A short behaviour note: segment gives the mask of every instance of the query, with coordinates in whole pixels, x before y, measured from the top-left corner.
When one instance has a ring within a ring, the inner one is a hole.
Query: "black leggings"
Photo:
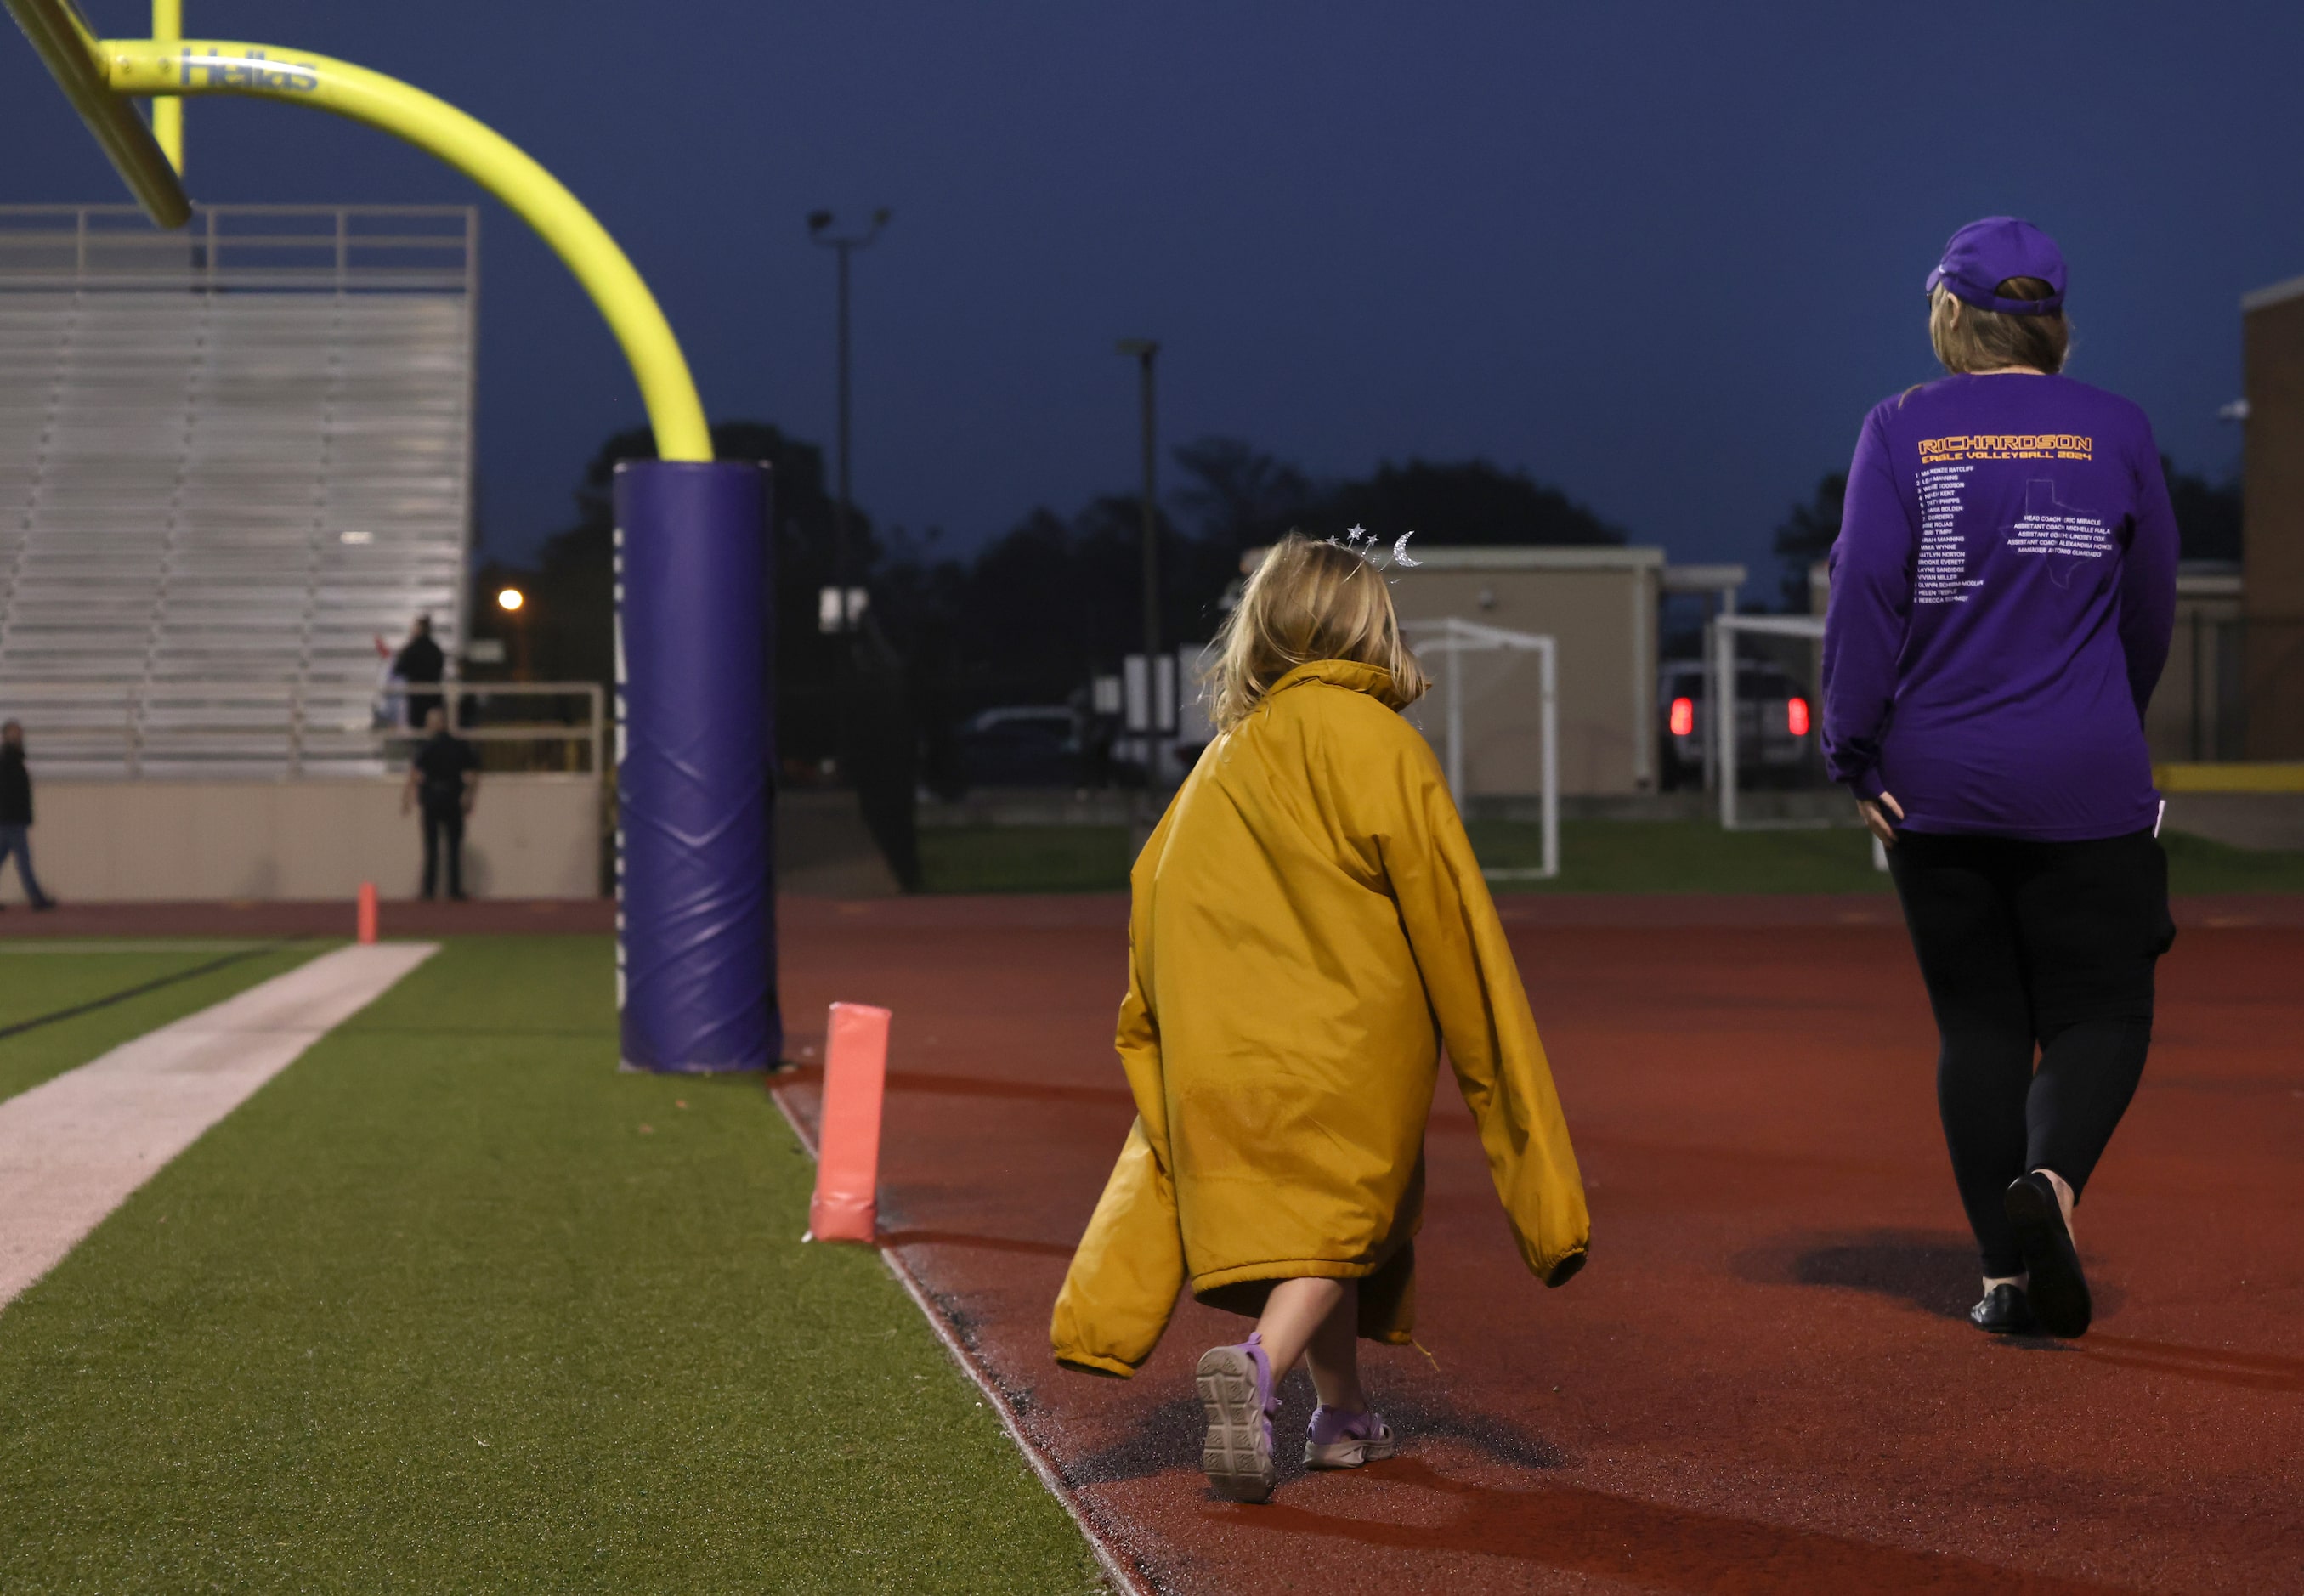
[[[2147,1058],[2153,1021],[2155,963],[2175,937],[2168,909],[2165,855],[2150,832],[2071,844],[1904,832],[1890,853],[1891,867],[1939,1031],[1938,1101],[1955,1177],[1988,1277],[2017,1276],[2025,1266],[2003,1208],[2005,1187],[2028,1170],[2045,1167],[2063,1176],[2078,1198],[2134,1093]]]
[[[465,819],[460,797],[443,802],[427,798],[421,803],[421,824],[423,848],[421,897],[433,899],[441,853],[445,853],[446,891],[452,899],[464,896],[462,871],[462,852]]]

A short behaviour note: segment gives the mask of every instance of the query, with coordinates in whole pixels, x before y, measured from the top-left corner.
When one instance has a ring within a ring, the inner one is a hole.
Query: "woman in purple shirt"
[[[1932,342],[1949,376],[1883,402],[1866,418],[1851,464],[1842,526],[1832,553],[1823,685],[1826,762],[1885,845],[1940,1032],[1939,1108],[1962,1201],[1982,1252],[1985,1295],[1969,1317],[1987,1331],[2080,1336],[2091,1319],[2090,1296],[2071,1235],[2071,1211],[2139,1083],[2150,1040],[2156,961],[2173,938],[2143,712],[2164,662],[2173,625],[2177,534],[2149,422],[2132,403],[2059,375],[2069,346],[2063,260],[2051,239],[2025,221],[1994,216],[1960,230],[1927,281]]]

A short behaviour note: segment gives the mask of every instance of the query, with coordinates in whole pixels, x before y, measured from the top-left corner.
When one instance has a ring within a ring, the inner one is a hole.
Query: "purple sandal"
[[[1372,1412],[1335,1409],[1317,1406],[1308,1428],[1305,1455],[1306,1466],[1317,1469],[1357,1468],[1367,1463],[1393,1457],[1398,1449],[1395,1436],[1388,1425]]]

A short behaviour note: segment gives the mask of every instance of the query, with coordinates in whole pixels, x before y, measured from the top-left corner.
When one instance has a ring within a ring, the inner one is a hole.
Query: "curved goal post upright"
[[[1442,697],[1444,734],[1444,768],[1451,792],[1461,810],[1468,796],[1465,770],[1465,690],[1462,658],[1467,653],[1518,652],[1536,655],[1539,672],[1539,703],[1541,863],[1539,867],[1489,869],[1482,872],[1491,881],[1551,879],[1560,873],[1559,781],[1556,642],[1553,637],[1504,629],[1453,617],[1402,622],[1402,630],[1421,657],[1440,651],[1447,659],[1436,684]]]
[[[512,143],[456,107],[388,76],[322,55],[272,46],[174,38],[98,39],[68,0],[4,1],[153,223],[172,229],[190,220],[191,202],[177,174],[182,124],[162,118],[173,148],[165,150],[130,101],[227,94],[299,104],[372,125],[411,142],[472,178],[532,226],[580,281],[620,345],[641,393],[659,458],[620,465],[617,484],[618,991],[623,1063],[671,1072],[763,1068],[778,1059],[782,1040],[774,990],[773,900],[767,812],[772,726],[767,702],[767,481],[760,464],[716,462],[705,413],[681,348],[654,297],[621,248],[565,186]],[[174,33],[174,3],[156,7],[156,32]]]

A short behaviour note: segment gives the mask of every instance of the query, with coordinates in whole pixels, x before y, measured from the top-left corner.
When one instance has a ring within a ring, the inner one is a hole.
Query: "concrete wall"
[[[1649,548],[1431,548],[1414,550],[1425,565],[1393,573],[1394,603],[1404,620],[1457,618],[1557,640],[1560,790],[1569,795],[1622,794],[1654,790],[1658,742],[1656,675],[1661,551]],[[1464,654],[1467,795],[1534,794],[1541,786],[1539,663],[1535,655],[1499,652]],[[1437,690],[1408,713],[1444,755],[1445,697]],[[1436,678],[1447,669],[1445,656],[1435,649],[1424,662]]]
[[[2243,554],[2247,631],[2243,669],[2247,700],[2246,757],[2257,760],[2304,758],[2304,277],[2250,293],[2242,301],[2245,391],[2248,406],[2245,437]]]
[[[2179,575],[2175,624],[2169,656],[2145,719],[2147,739],[2155,762],[2213,761],[2243,757],[2237,734],[2244,717],[2240,700],[2242,584],[2238,574],[2202,575],[2185,573]]]
[[[385,898],[414,896],[420,879],[421,841],[418,818],[399,814],[401,780],[390,777],[289,781],[42,781],[35,760],[34,857],[44,887],[62,899],[76,902],[351,899],[363,880],[374,880]],[[585,775],[504,775],[485,777],[466,832],[465,889],[473,896],[504,898],[587,898],[599,896],[601,802],[598,782]],[[21,896],[12,868],[0,886],[11,902]]]

